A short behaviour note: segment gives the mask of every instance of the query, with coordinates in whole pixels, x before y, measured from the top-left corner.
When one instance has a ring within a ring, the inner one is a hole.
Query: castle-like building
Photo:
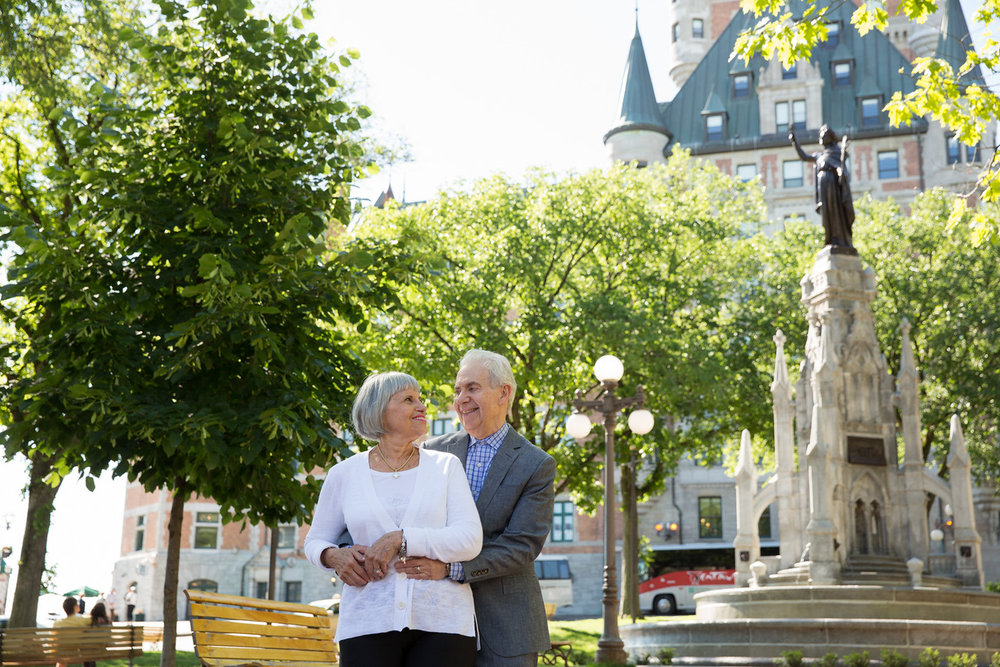
[[[811,168],[798,157],[787,136],[793,131],[808,152],[823,123],[847,138],[852,192],[909,203],[920,191],[939,186],[957,192],[972,192],[976,176],[997,140],[995,123],[979,146],[965,146],[935,122],[919,118],[906,127],[892,127],[882,108],[895,92],[908,93],[915,87],[909,73],[913,58],[937,55],[958,68],[971,44],[968,25],[958,0],[944,0],[938,12],[922,25],[894,16],[887,31],[858,35],[849,21],[855,5],[843,2],[831,10],[827,40],[815,49],[812,58],[784,69],[777,61],[729,59],[738,35],[755,20],[740,11],[738,0],[671,0],[670,75],[679,89],[671,101],[657,101],[638,26],[629,48],[617,119],[604,137],[610,160],[646,165],[665,160],[676,147],[683,147],[745,181],[759,176],[773,220],[801,217],[818,221]],[[712,565],[730,567],[737,530],[736,486],[721,467],[705,467],[684,459],[665,493],[640,507],[638,530],[667,561],[684,568],[683,553],[718,554]],[[211,499],[198,498],[185,504],[179,586],[262,597],[267,595],[270,529],[221,523],[218,507]],[[170,495],[166,492],[147,493],[135,483],[127,491],[121,559],[116,564],[112,580],[120,593],[135,584],[147,621],[161,618]],[[542,557],[552,562],[538,570],[559,580],[571,578],[573,602],[558,613],[600,614],[603,518],[581,516],[568,496],[556,499],[554,523]],[[303,559],[301,547],[309,526],[278,526],[276,598],[302,602],[334,596],[341,585]],[[987,488],[974,490],[976,528],[981,536],[985,581],[1000,581],[1000,499]],[[777,506],[764,510],[758,525],[759,544],[774,551],[782,522]],[[454,420],[442,414],[432,425],[432,437],[454,428]],[[949,525],[943,506],[936,509],[945,528]],[[887,8],[893,15],[899,0],[892,0]],[[983,83],[977,71],[967,78]],[[180,617],[186,617],[182,595]]]
[[[618,119],[603,138],[610,159],[644,165],[664,161],[678,145],[715,163],[722,171],[746,181],[759,176],[772,219],[779,221],[793,216],[816,220],[812,170],[798,157],[788,138],[793,131],[806,149],[817,142],[820,125],[826,124],[839,136],[847,135],[851,184],[855,199],[866,193],[906,204],[922,191],[939,186],[955,192],[973,192],[977,175],[995,144],[995,123],[977,146],[964,145],[936,122],[920,118],[903,127],[892,127],[883,108],[896,91],[904,95],[915,89],[911,71],[914,58],[931,56],[947,60],[957,72],[973,42],[959,0],[944,0],[937,12],[922,25],[894,15],[885,33],[873,31],[861,37],[851,24],[853,3],[833,3],[829,10],[826,40],[815,47],[811,59],[798,61],[786,68],[777,60],[731,58],[738,35],[757,20],[741,11],[737,0],[673,0],[670,6],[671,25],[669,74],[679,90],[670,101],[657,101],[638,25],[631,43],[621,93]],[[964,77],[965,82],[985,85],[978,68]],[[886,6],[892,16],[898,0],[893,0]]]

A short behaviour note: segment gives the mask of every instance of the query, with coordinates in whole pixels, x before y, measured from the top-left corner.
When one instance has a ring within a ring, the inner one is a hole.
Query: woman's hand
[[[389,572],[388,564],[398,555],[402,542],[402,530],[397,530],[385,534],[369,547],[365,554],[364,568],[371,580],[382,580]]]
[[[345,585],[361,587],[373,580],[365,569],[366,554],[368,547],[364,545],[354,545],[344,548],[326,548],[321,555],[321,564],[334,569],[341,580]]]

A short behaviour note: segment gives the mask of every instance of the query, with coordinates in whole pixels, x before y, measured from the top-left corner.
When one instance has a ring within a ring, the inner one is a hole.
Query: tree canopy
[[[360,354],[376,368],[406,370],[419,379],[442,413],[450,403],[457,362],[465,351],[476,346],[504,353],[511,361],[519,384],[511,418],[515,428],[558,459],[560,489],[571,489],[584,509],[600,503],[596,458],[601,452],[599,438],[582,447],[567,439],[563,425],[576,389],[595,389],[591,363],[605,353],[614,353],[625,362],[624,392],[643,384],[653,414],[691,417],[682,424],[662,420],[652,435],[633,439],[622,426],[620,461],[628,462],[630,446],[657,465],[645,492],[655,491],[681,452],[700,448],[714,452],[720,432],[727,431],[725,360],[720,355],[718,316],[731,288],[733,241],[764,219],[760,191],[730,179],[713,167],[679,152],[667,165],[640,170],[626,166],[564,177],[538,172],[518,183],[501,177],[480,181],[467,192],[449,192],[423,205],[372,212],[353,232],[359,238],[400,239],[418,255],[418,275],[409,285],[399,285],[398,308],[373,314],[374,327],[355,339]]]
[[[906,125],[915,117],[929,116],[954,133],[962,143],[972,146],[979,144],[988,126],[1000,117],[1000,97],[983,85],[981,78],[970,76],[979,66],[992,73],[1000,69],[1000,41],[989,35],[978,46],[965,50],[964,62],[954,63],[945,58],[921,57],[915,59],[911,73],[916,82],[916,89],[906,95],[896,92],[885,108],[894,126]],[[828,15],[838,3],[825,3],[814,0],[741,0],[741,8],[760,19],[738,38],[733,56],[748,60],[759,53],[768,58],[777,57],[786,68],[799,59],[809,60],[815,46],[826,39]],[[1000,162],[996,159],[998,147],[993,146],[994,156],[986,164],[979,177],[978,190],[981,200],[979,208],[970,216],[965,214],[967,193],[953,199],[948,218],[949,228],[963,221],[973,227],[973,242],[979,244],[985,240],[1000,244]],[[852,25],[862,36],[873,30],[886,31],[890,18],[890,6],[883,2],[860,2],[852,15]],[[951,0],[903,0],[895,5],[894,14],[922,23]],[[976,20],[984,25],[996,25],[1000,17],[1000,6],[993,0],[983,0],[976,12]]]
[[[362,305],[386,306],[388,279],[400,281],[397,244],[360,242],[327,252],[327,237],[341,232],[350,212],[347,187],[364,161],[354,135],[368,110],[345,103],[339,94],[339,71],[352,63],[350,54],[330,55],[296,15],[280,21],[254,17],[246,0],[158,1],[152,28],[112,12],[91,45],[69,28],[88,3],[49,4],[10,29],[29,33],[57,8],[66,52],[88,56],[92,48],[126,55],[120,74],[82,65],[68,92],[39,93],[18,60],[8,61],[7,76],[18,84],[10,98],[20,134],[6,133],[2,151],[16,159],[4,163],[1,218],[12,281],[2,289],[6,315],[19,327],[19,338],[5,348],[4,406],[10,406],[4,450],[46,453],[65,471],[74,466],[97,472],[109,466],[150,488],[169,487],[182,502],[193,492],[212,497],[229,516],[268,523],[308,518],[318,486],[306,473],[349,452],[333,425],[347,422],[353,391],[366,369],[346,347],[336,323],[364,327]],[[127,79],[137,84],[127,92],[114,85]]]

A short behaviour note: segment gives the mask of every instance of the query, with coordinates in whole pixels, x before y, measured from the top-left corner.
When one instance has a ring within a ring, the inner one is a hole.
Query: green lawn
[[[549,626],[551,641],[570,641],[573,646],[573,664],[580,665],[594,665],[593,659],[597,649],[597,643],[603,632],[603,618],[590,618],[577,620],[549,620]],[[653,616],[642,619],[638,622],[647,622],[689,620],[694,620],[694,615],[682,616]],[[631,622],[626,619],[619,619],[619,627]]]

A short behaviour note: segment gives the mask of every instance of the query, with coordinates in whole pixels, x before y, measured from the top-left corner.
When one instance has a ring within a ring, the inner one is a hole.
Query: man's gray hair
[[[399,372],[374,373],[366,378],[359,391],[352,408],[352,420],[355,433],[368,440],[378,441],[381,436],[386,434],[383,417],[386,408],[392,396],[400,391],[408,389],[420,390],[419,383],[410,375]]]
[[[512,415],[512,407],[516,393],[517,385],[510,363],[504,356],[494,352],[478,349],[472,349],[467,352],[460,361],[460,368],[472,363],[481,364],[487,372],[491,387],[496,388],[506,384],[511,387],[507,411],[508,417]]]

